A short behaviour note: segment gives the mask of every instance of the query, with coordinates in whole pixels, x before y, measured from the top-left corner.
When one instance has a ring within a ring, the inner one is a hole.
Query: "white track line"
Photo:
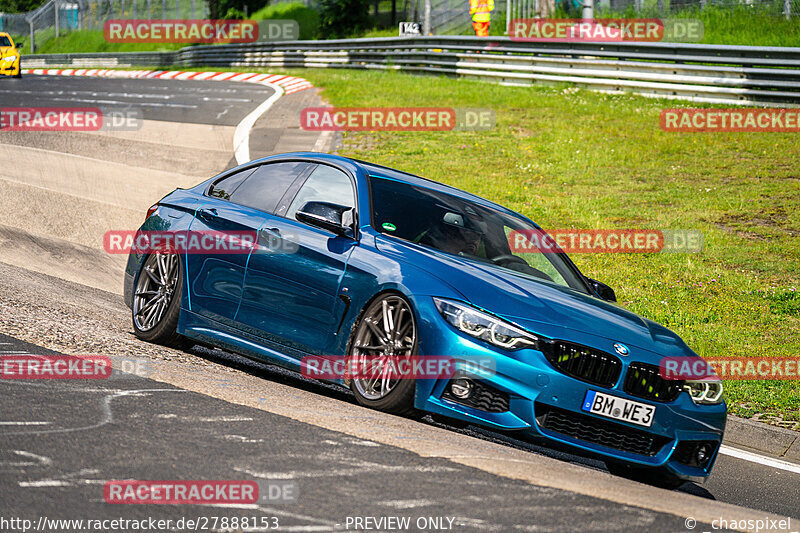
[[[251,161],[249,146],[250,133],[257,120],[282,96],[314,87],[311,83],[304,79],[293,76],[234,72],[202,72],[180,71],[135,71],[96,69],[87,70],[61,69],[24,69],[22,73],[40,75],[86,76],[158,79],[234,81],[264,85],[273,89],[275,93],[263,102],[237,125],[234,132],[233,145],[237,165]],[[324,136],[322,134],[313,148],[317,151]]]
[[[275,92],[242,120],[236,127],[233,139],[234,151],[237,164],[242,164],[251,161],[249,147],[250,133],[255,123],[284,93],[284,89],[277,85],[262,80],[261,84],[271,87]]]
[[[724,445],[720,447],[719,453],[743,460],[760,464],[795,473],[800,474],[800,465],[777,459],[772,458]]]

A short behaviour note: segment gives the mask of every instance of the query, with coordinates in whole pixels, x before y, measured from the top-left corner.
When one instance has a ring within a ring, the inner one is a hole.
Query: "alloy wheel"
[[[417,334],[413,312],[406,301],[398,296],[391,295],[381,298],[373,303],[366,311],[355,334],[351,357],[355,369],[370,368],[368,373],[357,372],[362,377],[356,377],[353,382],[359,394],[369,400],[378,400],[384,398],[397,387],[401,377],[397,374],[398,362],[404,359],[410,359],[416,350]]]
[[[176,254],[168,254],[154,253],[149,256],[144,264],[136,286],[133,302],[133,317],[136,327],[141,331],[149,331],[160,323],[173,298],[177,287],[179,262]]]

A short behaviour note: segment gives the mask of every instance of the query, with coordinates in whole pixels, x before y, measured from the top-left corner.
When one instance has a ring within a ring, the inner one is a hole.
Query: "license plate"
[[[589,390],[586,395],[581,409],[584,411],[646,427],[651,427],[656,409],[656,407],[650,405],[625,399],[607,394]]]

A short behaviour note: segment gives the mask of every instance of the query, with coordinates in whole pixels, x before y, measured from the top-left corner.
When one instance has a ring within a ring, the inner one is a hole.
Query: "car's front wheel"
[[[143,263],[139,274],[134,293],[132,311],[133,328],[136,336],[144,341],[173,346],[182,346],[183,337],[177,333],[177,325],[180,312],[180,304],[183,278],[179,257],[175,254],[154,253],[149,255]]]
[[[355,328],[348,354],[349,363],[348,368],[354,369],[355,375],[349,384],[358,402],[363,405],[380,410],[402,415],[415,414],[414,403],[415,381],[411,375],[402,375],[396,371],[403,367],[399,363],[405,359],[410,360],[417,352],[417,330],[414,313],[409,302],[400,295],[391,293],[382,295],[373,301],[362,314]]]

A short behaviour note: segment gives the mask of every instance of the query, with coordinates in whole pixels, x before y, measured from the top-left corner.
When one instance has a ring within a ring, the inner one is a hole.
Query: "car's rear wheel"
[[[22,78],[22,74],[21,71],[19,72],[18,73],[13,75],[13,77],[18,79],[21,78]]]
[[[384,294],[373,301],[362,314],[354,331],[348,355],[350,369],[356,369],[356,373],[350,383],[351,388],[358,402],[363,405],[380,410],[402,415],[415,414],[414,403],[415,380],[410,376],[401,376],[397,371],[403,359],[411,359],[417,352],[417,328],[413,311],[409,302],[398,294]]]
[[[183,278],[179,257],[175,254],[154,253],[149,255],[143,263],[139,274],[134,293],[132,311],[132,320],[136,336],[145,341],[179,347],[183,345],[183,337],[177,333],[177,325],[180,312],[180,304]]]
[[[643,483],[671,490],[677,489],[685,483],[685,481],[670,473],[660,468],[654,468],[638,467],[609,461],[606,464],[610,473],[622,477]]]

